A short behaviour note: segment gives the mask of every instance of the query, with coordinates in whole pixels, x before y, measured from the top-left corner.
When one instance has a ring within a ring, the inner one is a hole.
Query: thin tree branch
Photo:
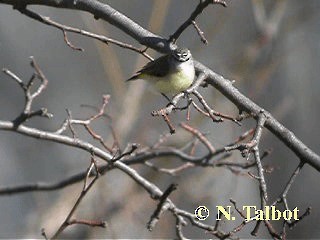
[[[192,23],[198,34],[199,35],[202,42],[207,45],[208,44],[208,40],[205,38],[204,33],[200,28],[196,22],[194,21],[192,21]]]
[[[76,47],[69,41],[67,37],[66,32],[71,32],[79,34],[96,39],[104,43],[108,44],[110,43],[118,46],[124,48],[129,49],[141,54],[145,57],[152,61],[154,59],[148,55],[145,51],[147,49],[140,49],[135,47],[130,44],[124,43],[120,41],[101,35],[97,34],[91,32],[76,28],[61,24],[50,19],[50,18],[29,10],[25,8],[26,9],[20,9],[20,12],[25,15],[29,17],[47,25],[52,26],[59,29],[63,32],[64,36],[64,39],[68,46],[70,46],[72,49],[77,50],[83,51],[83,49],[82,48]]]
[[[76,223],[77,222],[73,221],[70,223],[71,218],[78,207],[80,203],[99,177],[99,173],[97,170],[96,164],[93,155],[91,158],[91,162],[86,174],[86,178],[84,180],[84,185],[82,190],[76,202],[70,211],[68,215],[57,231],[54,234],[51,239],[56,239],[68,226]],[[95,176],[91,182],[87,183],[89,179],[89,177],[91,173],[94,168],[95,168]]]
[[[169,41],[176,42],[176,41],[186,28],[192,24],[193,24],[194,20],[198,17],[207,6],[211,4],[219,4],[225,7],[227,6],[225,1],[219,0],[204,0],[206,1],[200,0],[199,3],[188,19],[170,36]],[[198,29],[197,31],[199,32]]]
[[[181,124],[180,122],[180,126],[187,131],[191,133],[199,139],[207,148],[211,154],[215,153],[216,151],[216,150],[212,145],[209,140],[205,137],[205,135],[198,130],[185,123],[182,122]]]
[[[159,204],[158,205],[156,209],[150,218],[149,223],[148,221],[147,227],[149,231],[152,231],[160,218],[160,217],[170,206],[167,202],[167,200],[169,196],[173,191],[177,189],[177,184],[171,184],[164,192],[160,198]]]

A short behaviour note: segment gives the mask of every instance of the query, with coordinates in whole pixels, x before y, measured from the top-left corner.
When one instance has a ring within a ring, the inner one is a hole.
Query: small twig
[[[188,153],[192,156],[196,155],[195,154],[195,151],[197,146],[199,142],[199,139],[196,138],[192,143],[190,150],[190,153]]]
[[[184,129],[191,133],[201,141],[207,148],[211,154],[215,153],[216,149],[214,148],[210,142],[205,136],[204,134],[203,134],[198,130],[185,123],[181,122],[183,123],[180,123],[180,126]]]
[[[70,211],[68,215],[64,221],[60,226],[59,228],[52,237],[51,239],[56,239],[64,230],[66,228],[70,225],[70,220],[82,200],[87,193],[94,184],[98,178],[99,176],[98,168],[96,165],[96,163],[93,157],[91,158],[91,162],[86,174],[86,179],[85,177],[83,188],[76,202]],[[87,184],[87,182],[91,173],[94,167],[95,171],[95,176],[90,183]]]
[[[178,238],[178,239],[182,240],[187,239],[183,236],[182,227],[186,225],[185,221],[184,221],[183,217],[179,216],[180,215],[175,214],[176,218],[176,234]]]
[[[233,204],[233,205],[235,209],[243,219],[246,219],[246,217],[244,213],[237,207],[237,204],[235,200],[231,199],[228,200]]]
[[[254,135],[252,139],[249,142],[245,143],[237,143],[233,145],[229,145],[226,147],[225,148],[226,151],[236,150],[237,149],[241,152],[244,157],[253,149],[253,147],[257,146],[260,140],[265,121],[266,121],[266,116],[265,116],[263,111],[261,111],[258,119],[257,125],[254,131]],[[247,132],[248,134],[250,133],[248,132]]]
[[[248,137],[249,136],[253,135],[255,131],[255,130],[256,129],[252,128],[250,129],[239,136],[238,139],[236,139],[233,145],[242,141]]]
[[[55,131],[56,134],[61,134],[69,127],[72,134],[75,139],[76,137],[76,133],[73,127],[73,125],[83,125],[84,127],[87,131],[92,137],[94,139],[98,140],[103,147],[111,153],[113,152],[113,148],[108,147],[101,135],[97,134],[90,126],[91,123],[105,114],[105,109],[109,102],[110,96],[111,95],[104,95],[103,98],[103,103],[101,107],[99,109],[98,113],[92,116],[85,120],[73,119],[69,110],[67,110],[68,116],[68,117],[63,123],[60,128]]]
[[[34,77],[32,77],[27,85],[26,92],[25,90],[26,96],[26,101],[25,105],[24,114],[30,114],[31,110],[32,103],[35,98],[40,95],[47,86],[48,85],[48,81],[41,70],[38,65],[35,61],[33,57],[31,57],[31,61],[30,64],[34,69],[37,77],[41,82],[40,86],[37,89],[34,93],[31,93],[31,89],[30,89],[33,83]]]
[[[123,158],[124,156],[128,156],[132,154],[137,148],[138,150],[139,144],[133,143],[132,145],[131,143],[131,148],[127,151],[123,153],[118,156],[113,158],[113,159],[110,160],[113,162],[115,162]]]
[[[285,206],[287,210],[288,208],[286,198],[289,191],[296,178],[299,174],[303,167],[305,163],[306,162],[301,161],[295,170],[292,174],[281,195],[275,202],[273,202],[272,206],[276,205],[277,203],[284,202],[286,206]]]
[[[175,176],[180,172],[184,171],[185,170],[196,166],[195,164],[191,163],[188,162],[182,165],[175,168],[170,169],[166,168],[160,168],[156,166],[150,162],[146,161],[144,164],[154,170],[158,172],[164,173],[167,174],[174,176]]]
[[[111,95],[103,95],[103,103],[97,114],[92,116],[93,117],[90,117],[88,121],[92,121],[100,117],[105,114],[105,109],[109,102],[110,96]]]
[[[110,130],[112,135],[113,141],[114,141],[112,145],[112,149],[115,149],[120,151],[121,152],[119,140],[117,135],[112,125],[109,125]]]
[[[196,90],[195,90],[191,93],[195,96],[196,96],[200,103],[202,104],[204,108],[207,112],[211,119],[215,122],[222,122],[224,118],[232,121],[239,125],[241,125],[240,123],[237,119],[232,117],[218,112],[212,109],[205,100],[203,96]],[[196,109],[201,112],[199,109],[199,108],[197,105]],[[220,118],[216,118],[216,116],[218,117]],[[194,105],[195,107],[195,104]]]
[[[163,114],[165,114],[167,115],[171,113],[175,108],[175,107],[180,100],[184,95],[184,93],[180,93],[176,95],[175,95],[171,101],[171,103],[166,107],[159,110],[152,111],[151,115],[154,116],[163,116]]]
[[[192,23],[202,12],[209,4],[219,4],[225,7],[227,6],[226,2],[222,0],[207,0],[203,1],[200,1],[199,3],[188,19],[170,36],[169,41],[175,43],[179,37],[187,27],[191,25]]]
[[[186,120],[189,121],[190,121],[191,117],[191,104],[188,104],[187,109]],[[191,103],[193,102],[192,100]]]
[[[88,124],[84,124],[84,126],[85,128],[92,137],[100,142],[103,147],[111,153],[113,152],[113,151],[112,147],[109,147],[105,142],[102,136],[94,132]],[[73,121],[70,121],[70,123],[73,123]]]
[[[64,120],[60,127],[53,133],[57,134],[61,134],[65,131],[67,130],[68,125],[70,125],[69,122],[70,116],[69,111],[70,110],[66,109],[67,115],[68,113],[68,118]]]
[[[177,189],[177,184],[171,184],[165,191],[160,198],[160,201],[156,209],[152,215],[147,225],[148,230],[151,232],[159,220],[162,213],[167,210],[170,206],[170,205],[167,201],[167,199],[172,192]]]
[[[6,74],[12,78],[10,79],[12,79],[18,83],[22,89],[25,89],[26,88],[25,84],[24,84],[22,79],[20,78],[15,74],[8,69],[7,68],[3,68],[2,71]]]
[[[248,172],[248,175],[252,178],[258,180],[260,180],[260,178],[261,177],[257,176],[251,172]]]
[[[222,222],[222,218],[225,216],[223,215],[222,214],[221,219],[216,218],[216,222],[215,223],[214,228],[210,233],[217,237],[219,239],[226,239],[230,237],[231,235],[230,231],[229,233],[222,232],[224,231],[219,230],[220,223]]]
[[[74,139],[77,138],[76,132],[72,124],[72,114],[70,110],[69,109],[65,110],[67,111],[68,118],[67,119],[67,125],[69,128]]]
[[[282,239],[281,237],[276,231],[270,222],[266,220],[263,221],[265,225],[266,226],[269,233],[274,239],[280,239],[278,240]]]
[[[105,228],[107,227],[107,223],[105,221],[87,220],[81,220],[73,219],[69,221],[68,224],[71,225],[77,224],[90,226],[91,227],[98,227]]]
[[[257,164],[258,172],[259,176],[258,179],[260,182],[260,189],[262,196],[265,199],[263,200],[268,200],[267,189],[267,188],[264,176],[264,171],[262,166],[260,157],[259,153],[259,149],[256,147],[254,147],[253,150],[254,156]]]
[[[161,115],[166,123],[167,123],[168,126],[170,131],[170,134],[174,134],[175,132],[175,128],[171,122],[167,114],[164,113],[162,114]]]
[[[65,29],[61,29],[61,30],[63,33],[65,43],[72,49],[75,50],[80,51],[84,51],[84,49],[80,47],[77,47],[71,43],[71,40],[70,42],[67,36],[67,31]],[[50,20],[49,18],[46,19]]]
[[[210,114],[207,112],[206,112],[199,107],[193,100],[192,103],[192,104],[197,111],[202,114],[206,116],[206,117],[210,117]]]
[[[159,139],[149,148],[154,149],[156,149],[157,148],[165,142],[169,137],[170,136],[172,135],[168,133],[165,134],[161,135],[160,135]]]
[[[300,161],[300,162],[295,170],[292,174],[283,191],[277,199],[273,203],[271,206],[275,206],[277,203],[281,203],[282,202],[286,210],[290,210],[287,200],[287,195],[289,191],[297,176],[298,176],[302,169],[305,163],[302,161]],[[311,208],[309,207],[302,215],[298,217],[298,220],[288,221],[289,220],[284,220],[283,225],[282,235],[285,236],[285,226],[287,225],[290,229],[296,226],[300,221],[311,213]]]
[[[9,76],[15,81],[17,82],[24,92],[25,96],[25,103],[23,112],[17,117],[13,120],[15,127],[17,127],[24,122],[31,118],[36,116],[40,116],[50,118],[53,116],[46,108],[42,108],[34,111],[31,109],[34,99],[40,95],[48,85],[48,81],[47,79],[36,62],[33,57],[29,57],[31,58],[30,66],[31,65],[34,70],[34,73],[26,85],[23,81],[23,80],[9,70],[5,68],[4,67],[3,72]],[[34,92],[32,92],[32,87],[36,79],[40,79],[40,84]]]
[[[304,213],[300,216],[299,215],[298,220],[294,220],[294,221],[288,223],[286,220],[285,222],[291,230],[294,227],[302,220],[306,217],[311,214],[311,207],[308,207]]]
[[[207,45],[208,44],[208,40],[205,38],[204,33],[200,28],[197,23],[196,23],[193,19],[192,24],[196,30],[198,34],[199,35],[202,42]]]
[[[64,25],[54,21],[49,18],[50,17],[43,16],[37,13],[32,11],[25,8],[22,8],[18,10],[23,14],[29,17],[47,25],[52,26],[61,30],[63,33],[66,44],[73,49],[83,51],[83,49],[75,46],[69,41],[67,37],[66,32],[71,32],[83,35],[92,38],[96,39],[106,44],[111,43],[120,47],[132,50],[142,55],[150,60],[154,59],[148,55],[145,51],[145,48],[141,49],[135,47],[129,44],[110,38],[97,34],[80,29]]]
[[[259,230],[261,225],[262,221],[258,220],[256,223],[255,227],[254,228],[251,232],[252,237],[253,236],[257,236]]]

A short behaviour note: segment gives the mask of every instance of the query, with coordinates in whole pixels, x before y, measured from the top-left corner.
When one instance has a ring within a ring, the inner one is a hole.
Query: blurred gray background
[[[227,9],[220,6],[209,6],[197,20],[210,44],[204,45],[191,25],[179,38],[178,45],[190,48],[195,58],[226,78],[235,80],[235,84],[244,94],[269,111],[315,152],[320,153],[318,118],[320,114],[319,80],[320,38],[320,1],[314,0],[229,1]],[[162,119],[151,117],[150,112],[163,106],[166,102],[163,98],[145,89],[144,82],[125,83],[124,80],[148,61],[134,52],[111,45],[106,45],[80,35],[68,34],[70,41],[75,45],[84,48],[84,52],[74,51],[65,44],[62,32],[52,27],[44,25],[20,14],[10,6],[0,5],[0,68],[6,67],[27,81],[32,73],[29,56],[34,57],[49,80],[48,89],[34,102],[34,109],[45,106],[55,117],[51,119],[32,119],[27,125],[51,131],[56,130],[67,116],[65,109],[70,109],[74,117],[84,118],[93,114],[95,109],[81,105],[100,106],[103,94],[111,94],[111,99],[106,112],[112,116],[112,121],[100,121],[93,127],[112,144],[108,125],[113,124],[122,148],[129,142],[139,142],[142,146],[155,143],[160,135],[169,131]],[[171,238],[175,236],[175,219],[167,212],[151,234],[145,226],[156,206],[147,193],[124,174],[118,171],[112,171],[101,178],[79,207],[75,216],[84,219],[102,219],[108,222],[108,229],[102,229],[77,226],[67,228],[62,238]],[[54,143],[36,140],[10,132],[0,131],[0,187],[11,186],[34,182],[55,182],[88,168],[90,157],[87,153]],[[178,190],[172,194],[172,200],[180,207],[192,212],[199,205],[206,205],[213,213],[217,204],[228,205],[230,197],[236,200],[239,206],[259,204],[259,192],[257,182],[247,176],[235,175],[223,168],[192,168],[174,177],[156,172],[144,166],[134,166],[141,174],[164,190],[172,181],[179,184]],[[82,188],[82,182],[59,191],[17,194],[10,196],[0,196],[0,238],[41,238],[40,230],[43,226],[50,237],[64,219]],[[169,37],[194,9],[198,2],[193,0],[136,0],[124,1],[110,0],[105,2],[148,29],[164,37]],[[306,165],[291,189],[288,198],[290,208],[298,207],[302,212],[311,205],[313,213],[287,233],[289,238],[320,238],[319,189],[319,172]],[[272,201],[279,195],[299,161],[296,156],[271,134],[265,130],[261,150],[272,149],[272,153],[264,163],[274,167],[274,171],[266,176],[269,196]],[[33,6],[32,9],[61,23],[98,33],[138,46],[135,41],[111,25],[82,12]],[[244,126],[239,127],[229,122],[214,124],[193,111],[191,117],[193,126],[210,133],[208,137],[216,147],[221,147],[237,138],[240,134],[254,125],[254,121],[245,121]],[[0,79],[0,120],[13,120],[22,109],[24,100],[23,93],[14,82],[2,73]],[[217,110],[227,114],[236,115],[236,108],[217,91],[210,88],[202,91],[211,105]],[[169,138],[167,145],[181,146],[192,137],[180,129],[177,134]],[[192,238],[211,238],[209,234],[190,226],[185,228],[185,236]],[[239,235],[248,238],[254,225],[248,225]],[[160,159],[159,164],[167,165],[180,162],[172,159]],[[177,123],[185,118],[184,113],[178,113],[171,118]],[[92,142],[82,129],[77,129],[80,135]],[[268,237],[262,227],[258,237]],[[215,213],[206,223],[214,223]],[[240,154],[234,153],[232,159],[240,159]],[[149,51],[155,57],[160,56],[153,51]]]

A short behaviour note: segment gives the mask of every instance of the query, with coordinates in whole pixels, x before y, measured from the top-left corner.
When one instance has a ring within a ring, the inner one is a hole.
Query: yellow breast
[[[145,80],[150,84],[159,92],[166,94],[176,94],[185,90],[190,87],[193,82],[195,75],[195,70],[193,64],[194,63],[187,62],[183,62],[185,63],[178,64],[174,70],[170,70],[164,77],[158,77],[153,75],[145,74],[147,73],[142,73],[136,78],[140,79],[144,79]]]
[[[174,73],[174,74],[166,79],[159,79],[155,81],[155,87],[158,91],[162,93],[166,93],[175,94],[185,90],[192,84],[193,79],[192,79],[188,76],[185,75],[181,73]]]

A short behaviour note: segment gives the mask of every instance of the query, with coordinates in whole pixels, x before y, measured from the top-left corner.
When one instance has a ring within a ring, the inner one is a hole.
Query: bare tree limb
[[[202,12],[208,5],[213,4],[219,4],[225,7],[227,6],[225,1],[221,0],[204,0],[206,1],[201,0],[195,9],[192,13],[190,17],[177,29],[175,33],[174,33],[170,36],[169,41],[176,42],[176,41],[185,29],[192,24],[194,24],[194,26],[196,26],[193,22]],[[202,40],[203,34],[200,34],[201,31],[200,31],[196,28],[197,31],[200,35]]]
[[[151,57],[146,53],[145,52],[146,48],[142,49],[137,48],[129,44],[101,35],[90,32],[80,29],[64,25],[59,23],[52,20],[48,17],[43,16],[39,14],[24,8],[25,9],[20,9],[20,12],[25,15],[40,22],[59,29],[63,32],[64,35],[64,39],[68,46],[75,50],[78,50],[83,51],[83,49],[78,47],[76,47],[69,41],[67,37],[66,32],[71,32],[83,35],[91,38],[96,39],[106,44],[110,43],[118,46],[124,48],[129,49],[141,54],[145,57],[152,61],[154,59]]]
[[[91,158],[91,162],[86,174],[86,178],[84,179],[84,183],[83,188],[79,196],[76,201],[76,202],[70,211],[68,215],[57,231],[54,234],[51,239],[56,239],[63,231],[66,228],[70,225],[75,224],[79,224],[79,222],[78,222],[74,220],[70,223],[71,218],[78,207],[80,203],[99,177],[99,173],[97,169],[96,163],[93,156]],[[95,168],[95,176],[89,183],[89,177],[91,173],[94,168]],[[105,224],[101,225],[101,223],[100,222],[99,226],[105,226]],[[83,224],[82,220],[81,224]],[[94,225],[97,226],[97,224]]]

